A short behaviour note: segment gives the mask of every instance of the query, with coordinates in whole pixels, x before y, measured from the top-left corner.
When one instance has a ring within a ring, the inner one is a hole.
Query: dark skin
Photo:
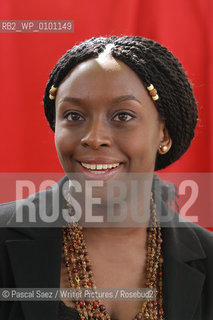
[[[122,162],[117,174],[154,172],[155,160],[160,144],[168,146],[168,151],[171,146],[171,140],[164,123],[159,117],[156,107],[138,76],[126,65],[108,55],[103,54],[99,58],[86,61],[76,66],[61,83],[58,89],[56,99],[56,114],[55,143],[59,158],[65,172],[80,172],[81,168],[77,160],[83,156],[100,157],[115,161]],[[118,228],[85,228],[83,231],[92,265],[96,288],[140,288],[145,287],[146,237],[146,228],[122,228],[118,225]],[[141,301],[116,301],[104,300],[104,304],[111,317],[124,320],[130,320],[140,311]],[[61,287],[68,287],[68,281],[65,266],[62,260],[61,275]],[[70,306],[75,306],[71,301],[63,301]],[[151,193],[151,179],[148,192]],[[115,175],[109,179],[114,179]]]

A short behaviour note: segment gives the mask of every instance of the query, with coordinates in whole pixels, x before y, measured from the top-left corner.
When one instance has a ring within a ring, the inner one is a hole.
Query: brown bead
[[[160,308],[159,311],[159,315],[164,315],[164,311],[163,308]]]
[[[99,305],[98,301],[94,301],[93,304],[93,308],[96,309],[100,306]]]
[[[78,272],[78,269],[77,268],[73,268],[73,272],[76,273]]]
[[[157,94],[157,90],[155,89],[154,89],[150,91],[150,95],[153,96],[155,96]]]
[[[158,243],[162,244],[163,240],[160,238],[158,238],[157,241]]]
[[[86,318],[88,318],[88,313],[85,311],[83,311],[83,316]]]
[[[80,303],[78,303],[81,308],[85,307],[85,303],[82,299],[81,301],[78,302]]]
[[[86,268],[86,271],[91,271],[92,270],[92,266],[90,265],[89,264]]]
[[[95,318],[99,318],[99,311],[98,313],[97,311],[93,313],[93,317]]]
[[[107,310],[106,309],[106,307],[104,305],[100,305],[99,307],[101,311]]]
[[[163,257],[161,256],[159,260],[160,263],[163,263],[164,261]]]
[[[160,305],[164,304],[163,303],[163,298],[160,298],[159,301]]]

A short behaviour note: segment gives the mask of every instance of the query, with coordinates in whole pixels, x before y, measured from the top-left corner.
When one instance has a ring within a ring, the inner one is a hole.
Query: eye
[[[119,121],[126,122],[130,121],[133,117],[134,118],[136,117],[130,113],[126,112],[121,112],[117,114],[114,118],[115,121]]]
[[[65,117],[68,121],[82,121],[83,119],[83,118],[79,113],[75,112],[70,112],[66,114]]]

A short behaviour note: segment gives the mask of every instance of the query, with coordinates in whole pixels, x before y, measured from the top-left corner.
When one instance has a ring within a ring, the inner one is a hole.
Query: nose
[[[112,145],[112,141],[110,131],[109,133],[109,128],[104,122],[99,119],[96,119],[90,123],[86,131],[84,136],[81,139],[81,143],[84,147],[88,147],[89,146],[94,149],[98,149],[101,147],[108,147]]]

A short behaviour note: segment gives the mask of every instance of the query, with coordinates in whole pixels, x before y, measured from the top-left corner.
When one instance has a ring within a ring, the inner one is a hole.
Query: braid
[[[193,94],[191,85],[181,64],[173,54],[160,44],[148,39],[136,36],[132,37],[127,36],[121,37],[113,36],[108,38],[103,37],[97,38],[92,38],[76,46],[69,50],[61,57],[49,76],[49,80],[47,84],[43,101],[44,101],[45,114],[53,131],[54,131],[55,113],[55,101],[49,99],[49,91],[52,85],[58,87],[60,83],[73,68],[80,63],[90,58],[99,56],[106,48],[108,44],[114,44],[111,48],[111,55],[128,65],[139,77],[142,81],[145,87],[149,86],[152,83],[156,89],[160,98],[155,103],[157,109],[160,117],[164,121],[172,140],[172,146],[168,152],[163,155],[157,154],[155,170],[164,168],[178,159],[188,148],[193,138],[198,116],[196,102]]]

